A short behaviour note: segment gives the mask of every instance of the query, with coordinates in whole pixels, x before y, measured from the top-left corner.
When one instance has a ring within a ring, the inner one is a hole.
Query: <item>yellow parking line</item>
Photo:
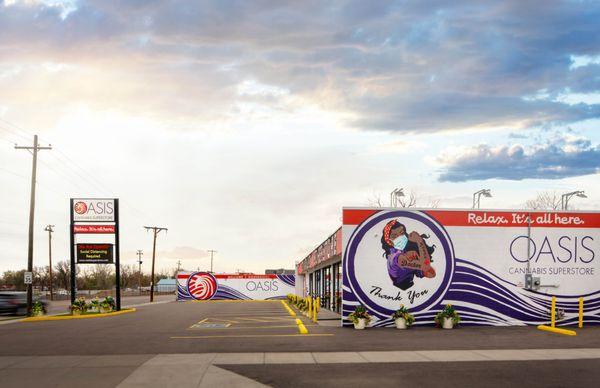
[[[269,323],[270,321],[262,319],[254,318],[238,318],[236,319],[242,320],[256,322],[265,323]]]
[[[313,337],[334,336],[334,334],[265,334],[263,335],[259,334],[254,335],[225,335],[203,336],[173,336],[169,338],[174,339],[200,339],[223,338],[242,338],[265,337]]]
[[[187,329],[189,330],[233,330],[254,329],[261,329],[282,328],[286,328],[297,327],[297,325],[276,325],[274,326],[263,326],[235,327],[213,328],[197,328],[191,327]]]

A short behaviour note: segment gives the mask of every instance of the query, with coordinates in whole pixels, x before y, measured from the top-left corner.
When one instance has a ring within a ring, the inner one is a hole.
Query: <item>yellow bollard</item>
[[[313,310],[311,312],[311,319],[315,324],[317,321],[317,303],[316,298],[313,304]]]
[[[583,327],[583,297],[580,297],[579,300],[579,316],[578,327],[581,328]]]
[[[554,328],[555,326],[555,320],[556,310],[555,312],[556,306],[556,297],[554,296],[552,297],[551,308],[551,327]]]

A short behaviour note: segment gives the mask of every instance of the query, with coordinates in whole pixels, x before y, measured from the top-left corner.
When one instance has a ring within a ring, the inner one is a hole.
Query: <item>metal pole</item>
[[[48,232],[49,240],[49,282],[50,282],[49,286],[50,292],[50,300],[53,301],[53,284],[52,263],[52,242],[51,244],[53,229],[53,225],[46,225],[48,226],[44,229]]]
[[[119,311],[121,310],[121,291],[120,260],[120,249],[119,226],[119,199],[115,197],[114,201],[115,223],[115,260],[116,282],[116,310]]]
[[[75,302],[76,294],[76,271],[75,256],[74,221],[74,200],[72,197],[70,200],[70,254],[70,268],[71,272],[70,277],[71,304],[72,306]]]
[[[139,267],[138,270],[138,289],[140,296],[141,294],[142,276],[141,270],[141,266],[142,262],[141,257],[143,255],[143,251],[141,250],[137,250],[138,260]]]
[[[528,223],[527,238],[528,236],[527,245],[527,266],[526,273],[529,274],[531,273],[530,268],[531,248],[531,213],[528,213]]]

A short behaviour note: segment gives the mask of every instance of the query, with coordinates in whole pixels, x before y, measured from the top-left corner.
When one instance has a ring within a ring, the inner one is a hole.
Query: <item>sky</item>
[[[157,269],[173,269],[179,260],[184,270],[209,269],[209,249],[215,250],[215,272],[247,271],[261,273],[266,268],[291,268],[341,225],[341,208],[347,206],[388,205],[390,191],[399,187],[416,194],[420,207],[436,203],[442,208],[469,208],[475,191],[489,187],[493,197],[482,199],[482,207],[497,209],[519,208],[541,191],[585,190],[589,199],[572,199],[574,208],[600,211],[600,4],[596,1],[506,1],[493,3],[470,1],[306,1],[0,0],[0,271],[21,269],[26,267],[31,155],[13,145],[31,145],[35,133],[53,149],[39,152],[35,223],[34,266],[46,265],[49,250],[45,225],[54,224],[53,261],[68,259],[69,197],[119,197],[121,202],[121,253],[123,265],[136,263],[136,249],[144,250],[142,270],[149,272],[153,237],[143,225],[166,227],[157,242]]]

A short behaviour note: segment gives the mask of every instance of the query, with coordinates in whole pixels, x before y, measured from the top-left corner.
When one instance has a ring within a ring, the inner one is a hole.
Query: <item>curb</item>
[[[108,313],[85,315],[79,315],[75,316],[71,315],[56,315],[50,316],[32,317],[24,318],[18,322],[30,322],[51,321],[81,319],[102,318],[107,317],[125,314],[135,312],[136,310],[134,307],[129,309],[122,309],[121,311],[117,311]]]

